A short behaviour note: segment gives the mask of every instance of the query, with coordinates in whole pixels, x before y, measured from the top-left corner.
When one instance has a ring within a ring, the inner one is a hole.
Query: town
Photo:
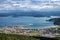
[[[9,27],[1,28],[0,29],[0,33],[11,34],[16,34],[20,35],[33,36],[38,36],[51,37],[58,37],[56,36],[60,37],[60,27],[58,26],[49,27],[47,28],[48,27],[41,29],[26,29],[22,26],[7,26]]]

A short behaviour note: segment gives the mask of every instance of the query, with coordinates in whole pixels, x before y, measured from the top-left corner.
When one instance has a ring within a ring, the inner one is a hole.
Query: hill
[[[35,38],[34,37],[21,35],[12,34],[8,34],[0,33],[0,40],[40,40]]]

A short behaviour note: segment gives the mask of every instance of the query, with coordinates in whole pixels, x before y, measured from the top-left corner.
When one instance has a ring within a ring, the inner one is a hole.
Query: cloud
[[[59,8],[60,8],[60,0],[48,0],[50,1],[46,0],[7,0],[3,1],[0,5],[0,10],[53,10]]]

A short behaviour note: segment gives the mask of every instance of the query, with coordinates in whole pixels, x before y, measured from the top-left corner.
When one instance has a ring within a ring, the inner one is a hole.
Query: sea
[[[8,26],[22,26],[27,29],[39,29],[52,26],[54,25],[53,22],[45,21],[51,19],[50,17],[30,17],[26,16],[20,17],[14,17],[8,16],[10,17],[0,17],[0,28]]]

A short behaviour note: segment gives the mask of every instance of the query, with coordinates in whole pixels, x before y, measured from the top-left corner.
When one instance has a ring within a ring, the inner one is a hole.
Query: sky
[[[34,10],[32,11],[49,11],[47,10],[51,11],[55,11],[58,10],[59,12],[60,8],[60,0],[0,0],[0,12],[4,11],[15,10],[19,10],[30,11]]]

